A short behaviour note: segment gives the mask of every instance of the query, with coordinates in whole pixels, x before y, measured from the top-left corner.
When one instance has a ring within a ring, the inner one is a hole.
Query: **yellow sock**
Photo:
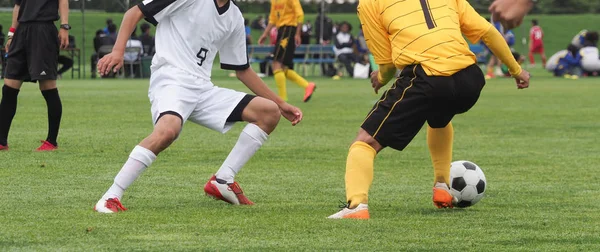
[[[445,183],[449,185],[450,170],[452,158],[453,132],[453,127],[450,122],[446,127],[442,128],[437,128],[435,129],[428,126],[427,131],[427,142],[429,149],[434,169],[435,182],[440,182]]]
[[[279,96],[285,101],[287,101],[286,81],[286,77],[284,71],[280,69],[274,71],[274,77],[278,91]]]
[[[359,203],[368,203],[368,192],[372,182],[373,178],[374,161],[376,152],[371,146],[364,142],[357,141],[350,147],[347,159],[345,179],[346,187],[346,191],[347,201],[351,202],[350,208],[355,208]]]
[[[291,69],[289,69],[285,71],[286,78],[303,88],[306,88],[308,85],[309,84],[307,80],[306,80],[298,74],[298,73]]]

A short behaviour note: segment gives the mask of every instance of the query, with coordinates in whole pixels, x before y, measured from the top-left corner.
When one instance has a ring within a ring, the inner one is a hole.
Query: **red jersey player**
[[[546,56],[544,51],[543,36],[543,32],[536,19],[535,19],[533,20],[532,21],[532,27],[530,30],[530,41],[529,54],[530,64],[531,66],[535,66],[535,61],[534,54],[541,54],[542,64],[545,69],[546,61]]]

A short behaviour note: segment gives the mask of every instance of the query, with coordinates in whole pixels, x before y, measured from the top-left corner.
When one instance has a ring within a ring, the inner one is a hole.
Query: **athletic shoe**
[[[224,201],[234,205],[253,205],[254,203],[247,198],[244,194],[242,190],[237,182],[231,183],[219,183],[225,181],[217,181],[216,176],[213,175],[207,183],[205,184],[204,189],[206,195],[215,199]]]
[[[120,211],[126,211],[127,209],[121,203],[118,198],[111,198],[107,199],[100,199],[94,207],[94,211],[96,211],[100,213],[116,213]]]
[[[53,151],[57,149],[58,149],[58,147],[54,145],[47,141],[41,140],[42,144],[38,149],[37,147],[36,151]]]
[[[450,192],[448,185],[444,183],[437,182],[433,188],[433,196],[432,198],[434,206],[438,208],[453,208],[453,204],[456,200],[455,199]]]
[[[356,207],[351,209],[349,208],[349,204],[345,204],[341,206],[342,208],[339,212],[328,217],[330,219],[369,219],[370,217],[367,204],[363,204],[361,203]]]
[[[485,75],[485,79],[493,79],[495,77],[494,74],[490,73],[489,73]]]
[[[303,102],[308,102],[312,96],[315,90],[316,90],[316,86],[315,83],[312,82],[306,87]]]
[[[0,145],[0,151],[5,151],[9,150],[9,147],[8,146]]]

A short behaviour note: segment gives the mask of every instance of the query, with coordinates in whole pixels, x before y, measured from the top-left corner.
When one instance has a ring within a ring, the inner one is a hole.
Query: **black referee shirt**
[[[15,5],[20,5],[20,9],[18,15],[18,23],[35,22],[54,21],[59,20],[58,7],[59,5],[58,0],[15,0]]]

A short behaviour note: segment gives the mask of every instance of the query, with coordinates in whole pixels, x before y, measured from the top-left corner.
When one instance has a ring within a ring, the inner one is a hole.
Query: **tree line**
[[[542,14],[567,14],[600,13],[600,0],[539,0],[534,8],[533,13]],[[70,5],[72,9],[80,9],[82,1],[86,1],[85,4],[86,9],[101,10],[109,12],[123,12],[128,8],[142,1],[141,0],[82,0],[74,1],[70,0]],[[259,3],[237,2],[238,6],[245,12],[250,13],[269,13],[269,3]],[[356,11],[356,4],[327,4],[326,11],[330,13],[352,13]],[[481,13],[487,13],[487,8],[492,0],[469,0],[472,6]],[[316,13],[320,7],[320,4],[307,4],[303,3],[304,10],[308,13]],[[15,0],[0,0],[0,6],[5,8],[13,6]]]

